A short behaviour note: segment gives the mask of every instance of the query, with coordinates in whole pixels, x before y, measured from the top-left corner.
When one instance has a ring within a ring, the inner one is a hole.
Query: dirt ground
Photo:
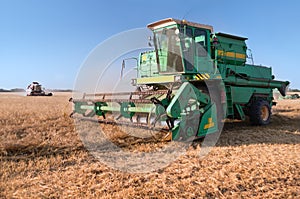
[[[71,93],[54,93],[54,97],[29,97],[13,94],[0,94],[0,198],[300,198],[300,100],[281,100],[273,110],[271,125],[258,127],[249,125],[247,121],[243,122],[233,121],[227,122],[216,146],[204,158],[199,158],[200,144],[193,147],[189,147],[186,153],[166,167],[153,172],[137,174],[118,171],[104,165],[90,154],[84,146],[75,130],[74,121],[68,117],[71,107],[68,101]],[[160,143],[149,142],[147,143],[140,143],[140,147],[150,148]]]

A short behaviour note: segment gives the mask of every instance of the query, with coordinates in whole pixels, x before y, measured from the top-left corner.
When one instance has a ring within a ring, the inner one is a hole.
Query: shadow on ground
[[[66,158],[70,156],[71,154],[78,153],[86,151],[86,149],[82,146],[63,146],[43,145],[37,146],[31,145],[25,146],[27,145],[12,145],[10,146],[6,146],[2,151],[0,154],[0,160],[20,161],[21,160],[32,160],[40,158],[48,158],[58,156],[62,156],[62,158]]]
[[[273,115],[272,119],[270,124],[265,126],[254,126],[249,123],[249,121],[236,121],[226,122],[224,126],[223,130],[217,143],[217,146],[237,146],[255,144],[300,144],[300,117],[291,117],[275,114],[277,115]]]
[[[234,121],[226,122],[222,132],[216,145],[220,147],[227,146],[237,146],[257,144],[300,144],[300,116],[296,117],[289,117],[277,114],[273,115],[273,116],[270,124],[265,126],[253,126],[247,121],[242,122],[240,121]],[[87,149],[83,145],[75,146],[65,146],[43,145],[34,146],[32,145],[13,145],[4,147],[0,152],[0,160],[6,160],[17,161],[25,159],[30,160],[43,157],[58,156],[67,157],[71,154],[83,152],[87,152]],[[125,148],[133,146],[138,143],[132,141],[123,146]],[[153,143],[148,141],[144,145],[157,143],[157,140],[153,139]],[[198,140],[193,144],[199,145],[204,140]],[[141,139],[139,143],[143,142]]]

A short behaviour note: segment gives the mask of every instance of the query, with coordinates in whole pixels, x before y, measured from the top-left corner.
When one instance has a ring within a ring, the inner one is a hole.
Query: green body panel
[[[135,109],[135,104],[132,102],[123,102],[122,104],[121,102],[120,111],[121,115],[125,118],[132,118],[135,113],[135,112],[128,110],[131,108]]]
[[[101,107],[103,107],[107,106],[107,103],[105,102],[96,102],[95,104],[94,111],[96,115],[101,115],[101,116],[105,115],[107,111],[101,109]]]
[[[214,74],[214,69],[213,65],[214,63],[212,59],[208,57],[197,57],[195,64],[194,70],[195,69],[192,73],[194,74],[197,73],[205,73]],[[192,72],[188,71],[187,74],[191,73]]]
[[[91,109],[86,102],[76,102],[74,105],[75,112],[81,114],[86,114],[84,113],[88,110],[93,110],[94,108],[94,106],[91,106]]]
[[[100,110],[105,111],[115,112],[120,111],[120,106],[111,106],[107,105],[109,106],[102,106],[100,109]]]
[[[245,114],[243,108],[240,104],[235,104],[235,107],[238,113],[238,115],[239,115],[241,120],[245,120]]]
[[[201,92],[194,86],[188,82],[184,82],[181,86],[172,100],[168,106],[166,112],[168,116],[173,118],[177,118],[181,121],[172,129],[172,139],[175,140],[181,135],[186,134],[184,135],[188,137],[195,136],[202,136],[208,133],[213,133],[217,131],[216,106],[215,104],[211,105],[210,99],[208,95]]]
[[[127,104],[124,102],[120,105],[110,105],[102,106],[100,109],[100,110],[105,111],[117,112],[121,112],[121,114],[127,115],[129,111],[131,113],[137,113],[135,112],[142,113],[149,113],[155,111],[155,108],[153,104],[143,104],[143,106],[134,106]],[[99,115],[101,114],[96,114]]]
[[[249,87],[233,86],[226,86],[227,104],[227,109],[226,116],[230,118],[245,120],[245,111],[249,108],[252,99],[261,98],[262,98],[267,101],[272,105],[273,95],[273,90],[270,88]],[[234,114],[236,113],[237,115]]]
[[[205,111],[201,119],[199,127],[197,136],[201,137],[206,135],[207,134],[214,133],[218,131],[218,125],[217,114],[216,105],[214,104],[210,104],[212,105],[207,106]]]
[[[92,105],[80,105],[80,109],[83,110],[94,110],[94,107],[96,106]],[[80,110],[76,111],[79,112],[79,111]],[[78,104],[79,106],[79,103]]]
[[[172,130],[172,140],[178,140],[181,136],[181,138],[186,139],[192,137],[196,137],[198,133],[198,128],[200,120],[201,114],[199,110],[194,110],[193,112],[189,113],[181,113],[180,120],[180,121]]]
[[[158,105],[156,106],[152,104],[137,104],[137,105],[131,102],[123,102],[119,104],[117,103],[112,103],[96,102],[93,106],[92,104],[90,105],[85,102],[74,102],[75,106],[75,112],[82,114],[83,114],[88,110],[93,111],[97,114],[95,115],[101,116],[106,113],[109,112],[119,112],[121,113],[123,117],[128,118],[132,117],[135,113],[153,113],[162,114],[162,108],[165,111],[163,107],[161,107]]]
[[[139,77],[143,78],[146,77],[150,77],[157,76],[159,75],[158,70],[157,62],[156,58],[156,54],[155,51],[148,51],[146,52],[142,52],[139,57],[139,66],[138,64]]]
[[[272,95],[272,89],[268,88],[263,88],[247,87],[243,87],[231,86],[231,94],[232,100],[234,104],[246,104],[250,101],[251,97],[255,94],[260,94],[260,96],[265,95],[267,98],[271,93]]]
[[[217,40],[217,42],[214,46],[216,51],[215,54],[216,59],[221,63],[231,64],[238,65],[242,65],[246,63],[246,53],[247,47],[245,41],[248,38],[244,38],[231,35],[222,33],[216,33],[215,36]]]
[[[167,83],[174,82],[175,80],[175,76],[173,75],[164,75],[162,76],[154,76],[141,78],[137,78],[136,81],[136,82],[138,85],[153,84]]]
[[[245,64],[247,65],[237,65],[225,64],[219,63],[218,66],[219,71],[223,78],[225,80],[229,82],[230,81],[235,81],[235,79],[233,78],[242,77],[255,78],[271,80],[272,78],[272,69],[268,67]]]
[[[194,100],[201,105],[205,105],[209,104],[210,101],[209,96],[202,93],[190,83],[186,82],[181,85],[181,86],[174,97],[173,98],[166,111],[166,112],[169,117],[176,118],[180,117],[183,109],[184,109],[188,106],[187,105],[191,103],[190,100]]]

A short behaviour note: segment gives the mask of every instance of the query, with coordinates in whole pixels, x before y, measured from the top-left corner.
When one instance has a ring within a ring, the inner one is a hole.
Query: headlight
[[[181,82],[181,77],[183,76],[178,75],[176,76],[174,76],[174,82]]]
[[[131,82],[132,86],[136,86],[137,82],[137,80],[135,79],[131,79]]]

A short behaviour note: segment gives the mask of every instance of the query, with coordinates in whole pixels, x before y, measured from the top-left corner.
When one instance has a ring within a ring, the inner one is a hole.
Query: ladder
[[[227,116],[229,116],[233,118],[234,114],[234,111],[232,98],[231,92],[232,94],[231,90],[231,86],[225,86],[226,93],[227,109]]]

